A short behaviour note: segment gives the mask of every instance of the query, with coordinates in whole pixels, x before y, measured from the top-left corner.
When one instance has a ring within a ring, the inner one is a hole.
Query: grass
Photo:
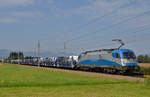
[[[118,80],[111,79],[100,77],[91,77],[91,76],[65,72],[50,70],[42,68],[37,68],[25,66],[18,65],[6,64],[0,63],[0,97],[149,97],[150,95],[150,83],[148,82],[143,83],[141,82],[133,82]]]
[[[139,63],[141,69],[140,72],[141,73],[145,75],[150,75],[150,63]]]

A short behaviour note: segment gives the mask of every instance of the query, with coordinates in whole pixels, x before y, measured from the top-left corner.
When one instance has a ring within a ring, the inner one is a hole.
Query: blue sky
[[[64,42],[67,41],[67,52],[78,53],[85,50],[89,50],[105,48],[111,48],[119,46],[110,40],[117,38],[121,38],[126,43],[125,48],[129,48],[134,50],[138,54],[146,53],[150,53],[150,44],[149,46],[150,38],[150,11],[150,0],[0,0],[0,44],[0,49],[5,49],[25,51],[35,51],[36,49],[37,41],[40,40],[41,44],[41,50],[43,51],[58,52],[62,52]]]

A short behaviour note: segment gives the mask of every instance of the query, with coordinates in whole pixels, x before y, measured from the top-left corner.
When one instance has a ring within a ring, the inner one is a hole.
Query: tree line
[[[13,60],[20,59],[24,59],[24,55],[23,52],[11,52],[9,55],[8,59]]]
[[[146,55],[139,55],[137,58],[137,62],[142,63],[150,63],[150,56]]]
[[[14,60],[21,59],[21,60],[26,59],[34,59],[39,57],[29,56],[24,56],[23,52],[10,52],[9,57],[6,59],[10,60]]]

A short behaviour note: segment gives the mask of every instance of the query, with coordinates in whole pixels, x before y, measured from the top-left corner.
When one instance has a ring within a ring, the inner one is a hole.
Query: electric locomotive
[[[78,60],[78,64],[75,65],[75,68],[79,68],[86,69],[84,68],[88,69],[87,68],[92,70],[95,69],[98,71],[101,71],[113,73],[129,73],[133,72],[132,73],[140,70],[140,69],[136,61],[136,56],[134,52],[132,50],[128,49],[119,49],[125,44],[120,40],[116,40],[118,41],[122,44],[121,45],[119,48],[111,49],[105,49],[90,51],[83,52],[79,55]]]

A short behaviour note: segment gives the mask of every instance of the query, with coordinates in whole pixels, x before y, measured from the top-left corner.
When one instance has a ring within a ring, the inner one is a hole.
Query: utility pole
[[[20,52],[21,51],[17,52],[18,56],[18,64],[20,64],[19,60],[20,62]]]
[[[38,39],[38,67],[40,67],[40,41]]]
[[[64,42],[64,55],[66,58],[66,42]]]

